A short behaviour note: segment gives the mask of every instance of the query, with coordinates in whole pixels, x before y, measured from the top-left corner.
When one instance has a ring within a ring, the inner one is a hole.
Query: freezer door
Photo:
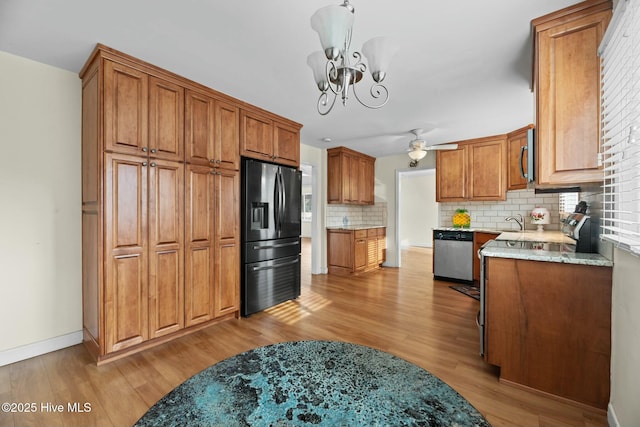
[[[243,257],[244,263],[251,263],[298,255],[301,253],[301,244],[299,236],[294,238],[280,239],[249,242],[245,242],[243,245]]]
[[[300,294],[300,256],[295,256],[254,263],[245,264],[244,281],[242,292],[242,298],[241,315],[247,316],[291,299],[297,298]]]

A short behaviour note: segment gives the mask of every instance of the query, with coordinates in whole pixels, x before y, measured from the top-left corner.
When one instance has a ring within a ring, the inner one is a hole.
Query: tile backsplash
[[[338,205],[328,204],[326,210],[326,226],[331,227],[344,226],[344,219],[346,216],[349,226],[377,226],[379,225],[386,226],[387,220],[387,203],[379,202],[374,205]]]
[[[537,194],[532,190],[520,190],[507,192],[507,201],[475,201],[438,203],[439,215],[439,225],[443,227],[452,227],[452,218],[456,209],[463,208],[467,209],[471,217],[471,228],[506,229],[519,230],[518,225],[513,221],[505,221],[506,217],[518,214],[524,215],[526,230],[535,230],[537,226],[530,221],[529,214],[536,207],[543,207],[549,210],[551,218],[551,223],[544,226],[545,230],[560,230],[559,201],[559,194]]]

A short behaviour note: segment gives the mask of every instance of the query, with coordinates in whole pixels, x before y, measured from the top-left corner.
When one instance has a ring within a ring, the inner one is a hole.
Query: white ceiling
[[[412,136],[407,132],[414,128],[434,129],[423,135],[430,145],[508,132],[533,122],[533,97],[530,87],[532,41],[530,31],[530,20],[577,2],[573,0],[468,0],[450,1],[416,0],[411,1],[351,0],[356,10],[353,33],[352,49],[359,50],[363,42],[374,36],[389,36],[400,46],[384,80],[391,96],[387,105],[378,110],[366,109],[353,99],[345,108],[338,101],[330,115],[320,116],[316,110],[318,91],[306,62],[307,55],[320,48],[317,34],[310,28],[309,17],[321,6],[342,3],[338,0],[273,0],[269,1],[175,0],[0,0],[0,50],[75,72],[79,72],[97,42],[101,43],[303,124],[301,139],[304,144],[326,148],[343,145],[376,157],[404,153]],[[368,75],[359,85],[366,92],[371,79]],[[332,138],[332,143],[321,142],[324,137]]]

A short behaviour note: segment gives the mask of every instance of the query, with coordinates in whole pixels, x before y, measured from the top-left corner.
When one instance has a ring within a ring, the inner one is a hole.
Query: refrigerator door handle
[[[280,218],[280,200],[279,171],[276,172],[274,183],[274,223],[276,235],[279,236],[280,234],[280,226],[279,222]]]
[[[284,247],[293,246],[300,244],[296,240],[295,242],[291,242],[282,244],[275,244],[267,246],[253,246],[253,250],[272,249]]]

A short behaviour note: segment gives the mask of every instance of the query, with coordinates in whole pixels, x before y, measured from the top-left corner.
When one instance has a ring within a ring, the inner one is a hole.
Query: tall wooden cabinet
[[[436,201],[441,202],[451,202],[471,200],[483,201],[506,200],[506,135],[488,137],[457,142],[458,150],[440,150],[436,152]]]
[[[612,1],[608,0],[588,0],[536,19],[532,21],[534,36],[534,83],[536,102],[536,182],[542,186],[547,185],[575,184],[602,181],[602,171],[598,163],[598,154],[600,150],[600,62],[597,51],[611,16]]]
[[[240,106],[233,99],[105,46],[99,44],[80,74],[83,82],[82,137],[83,318],[85,345],[100,363],[176,337],[217,320],[239,315],[240,256],[239,165]]]
[[[328,172],[327,181],[328,203],[333,204],[346,204],[373,205],[375,201],[374,193],[375,167],[375,158],[344,147],[338,147],[327,150],[327,168]]]

